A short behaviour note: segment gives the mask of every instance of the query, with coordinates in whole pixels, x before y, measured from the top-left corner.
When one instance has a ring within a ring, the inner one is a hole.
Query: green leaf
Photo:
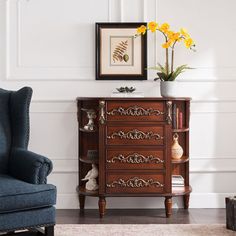
[[[149,67],[148,69],[151,69],[159,71],[162,73],[165,73],[166,75],[166,68],[164,68],[159,62],[158,65],[153,67]]]
[[[157,74],[160,80],[163,81],[167,81],[167,77],[165,73],[158,72]]]
[[[186,71],[184,70],[190,69],[194,69],[190,67],[187,66],[189,65],[184,64],[186,65],[182,65],[176,68],[175,71],[172,72],[172,74],[171,81],[175,80],[179,74],[183,73],[184,72]]]

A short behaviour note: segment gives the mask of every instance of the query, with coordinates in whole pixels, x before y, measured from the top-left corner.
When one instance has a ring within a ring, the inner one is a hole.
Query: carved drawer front
[[[164,175],[162,174],[139,174],[141,173],[134,174],[136,173],[130,174],[114,174],[108,173],[106,184],[106,192],[109,193],[163,193],[164,191]]]
[[[163,150],[136,150],[138,149],[130,150],[126,150],[120,149],[122,150],[107,150],[106,161],[106,165],[108,169],[163,169],[165,165],[164,152]]]
[[[164,126],[112,126],[108,126],[107,128],[106,137],[106,141],[108,145],[159,145],[163,145],[164,143]]]
[[[107,104],[107,111],[106,113],[108,122],[109,121],[160,121],[164,121],[164,106],[163,102],[151,102],[135,101],[131,101],[117,102],[109,101]]]

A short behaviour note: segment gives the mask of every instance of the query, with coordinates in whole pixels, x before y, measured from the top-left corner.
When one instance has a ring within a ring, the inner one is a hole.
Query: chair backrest
[[[31,99],[32,93],[32,89],[28,87],[25,87],[17,91],[8,91],[0,88],[0,174],[6,174],[8,171],[8,161],[12,147],[18,147],[22,148],[27,149],[28,145],[29,137],[29,107]]]

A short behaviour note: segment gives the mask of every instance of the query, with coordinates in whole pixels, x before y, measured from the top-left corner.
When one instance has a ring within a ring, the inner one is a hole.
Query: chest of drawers
[[[80,208],[84,210],[85,196],[93,196],[99,198],[99,208],[100,216],[103,217],[105,213],[106,197],[119,197],[126,196],[130,197],[141,196],[165,197],[165,203],[166,215],[168,218],[171,214],[172,202],[172,196],[183,196],[184,203],[184,207],[188,209],[189,197],[191,190],[189,183],[189,116],[190,98],[184,98],[168,99],[162,98],[77,98],[79,130],[79,184],[78,189],[80,204]],[[99,175],[97,180],[99,185],[99,189],[95,191],[86,190],[84,181],[82,180],[90,168],[92,163],[97,164],[99,171]],[[172,160],[171,155],[172,136],[177,133],[179,137],[179,143],[183,147],[184,153],[182,158],[178,160]],[[93,110],[96,115],[94,118],[94,124],[95,128],[91,131],[84,129],[84,127],[88,122],[87,114],[82,110]],[[172,175],[181,175],[184,179],[184,185],[177,187],[172,186]],[[88,155],[88,150],[97,150],[97,158],[90,158]],[[174,114],[176,114],[176,107],[181,116],[180,122],[178,116],[172,114],[175,107]],[[174,122],[178,123],[176,119],[181,123],[181,127],[174,127]]]

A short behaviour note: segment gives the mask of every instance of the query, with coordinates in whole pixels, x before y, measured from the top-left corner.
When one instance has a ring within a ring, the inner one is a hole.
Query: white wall
[[[176,65],[187,63],[196,69],[188,72],[180,78],[183,95],[192,96],[191,137],[191,179],[193,190],[190,201],[190,207],[224,207],[224,196],[231,195],[236,192],[235,180],[236,176],[235,122],[236,118],[236,64],[235,55],[236,19],[235,12],[236,4],[235,0],[209,0],[205,1],[193,0],[83,0],[0,0],[0,87],[8,89],[17,89],[23,86],[30,86],[34,89],[33,101],[31,107],[31,132],[30,149],[50,157],[54,163],[54,171],[49,180],[58,186],[58,208],[78,208],[78,201],[75,189],[77,184],[77,129],[75,97],[80,96],[109,96],[113,89],[122,85],[130,85],[144,91],[147,96],[159,96],[159,84],[153,82],[154,74],[149,70],[149,81],[139,82],[112,81],[106,82],[95,82],[95,34],[94,23],[110,21],[147,21],[155,19],[159,22],[167,21],[176,29],[183,26],[189,29],[197,44],[197,53],[191,53],[180,47],[176,59]],[[158,207],[163,206],[163,199],[145,198],[108,198],[108,208],[139,207]],[[150,67],[158,61],[162,62],[164,56],[160,44],[160,37],[149,36],[149,58],[148,63]],[[88,208],[97,208],[96,199],[88,198],[87,203]],[[175,199],[175,207],[182,205]]]

